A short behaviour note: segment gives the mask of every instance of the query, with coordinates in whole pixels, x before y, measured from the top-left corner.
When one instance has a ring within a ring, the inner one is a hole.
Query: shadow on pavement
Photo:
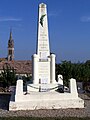
[[[9,110],[9,105],[11,94],[7,93],[0,93],[0,109],[7,110]]]

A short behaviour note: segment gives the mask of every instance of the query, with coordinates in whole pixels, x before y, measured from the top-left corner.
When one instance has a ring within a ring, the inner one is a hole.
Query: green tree
[[[15,85],[16,83],[16,74],[14,68],[12,68],[8,65],[4,66],[3,65],[3,70],[0,77],[1,81],[3,81],[3,85],[4,87],[8,87],[12,85]]]
[[[78,81],[86,82],[90,81],[90,60],[89,60],[84,63],[79,63],[81,62],[75,63],[71,63],[71,61],[65,61],[67,60],[60,62],[62,63],[56,64],[56,78],[58,74],[64,75],[63,76],[65,86],[66,85],[68,85],[68,81],[70,78],[74,78]]]

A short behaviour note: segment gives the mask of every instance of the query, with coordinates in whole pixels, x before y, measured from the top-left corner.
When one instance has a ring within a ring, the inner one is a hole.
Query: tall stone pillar
[[[40,4],[39,5],[39,9],[38,24],[38,30],[37,37],[38,35],[37,42],[36,54],[33,55],[33,73],[32,71],[33,75],[33,84],[37,84],[41,83],[42,84],[46,84],[55,83],[55,56],[54,54],[50,55],[49,39],[48,28],[48,21],[47,8],[46,4],[42,3]]]
[[[39,77],[38,79],[38,55],[34,54],[33,57],[33,61],[32,59],[33,63],[33,69],[32,67],[33,71],[33,84],[38,84],[39,79],[38,81]]]
[[[55,55],[53,54],[51,54],[51,66],[50,64],[51,70],[51,83],[55,83],[56,82],[55,79]]]
[[[47,12],[47,8],[46,4],[42,3],[39,5],[39,12],[38,27],[38,33],[37,48],[37,53],[40,59],[47,59],[48,56],[50,56],[49,39],[48,30],[48,25]]]

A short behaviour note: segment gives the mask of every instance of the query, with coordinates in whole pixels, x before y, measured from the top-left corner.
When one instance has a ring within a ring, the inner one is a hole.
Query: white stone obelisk
[[[37,45],[36,54],[33,55],[33,84],[46,84],[55,83],[55,55],[53,54],[50,55],[49,39],[48,28],[48,21],[47,12],[47,8],[46,4],[42,3],[39,6],[39,10],[38,25],[38,32]]]
[[[38,28],[38,34],[37,49],[37,53],[39,57],[39,58],[44,59],[48,57],[49,56],[50,56],[49,40],[48,30],[48,26],[47,13],[47,8],[46,4],[42,3],[39,5],[39,13]]]

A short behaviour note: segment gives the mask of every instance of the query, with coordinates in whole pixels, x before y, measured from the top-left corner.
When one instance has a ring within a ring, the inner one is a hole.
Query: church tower
[[[12,37],[12,30],[10,30],[10,36],[8,42],[8,59],[7,57],[8,61],[10,61],[14,60],[14,41]]]

